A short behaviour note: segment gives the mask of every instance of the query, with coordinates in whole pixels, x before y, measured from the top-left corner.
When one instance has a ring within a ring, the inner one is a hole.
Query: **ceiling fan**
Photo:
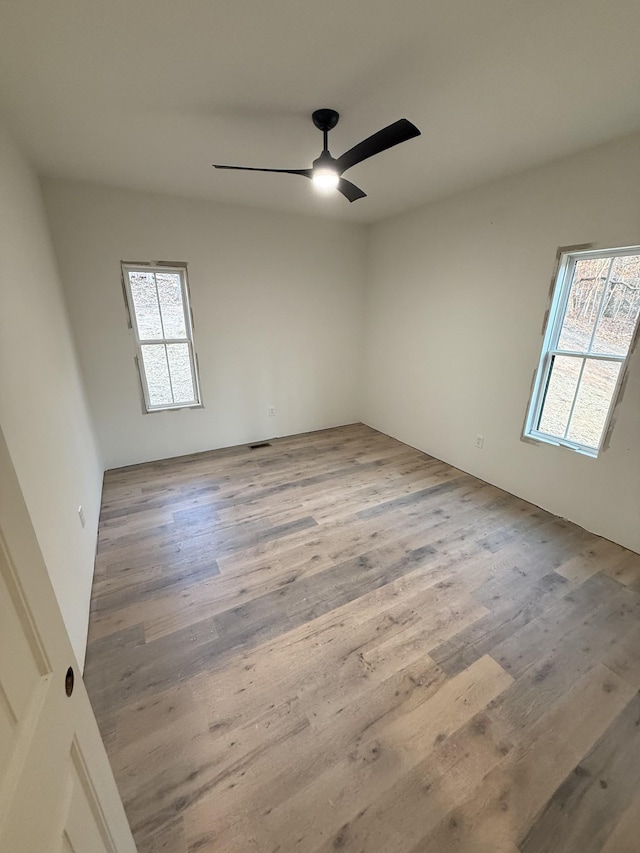
[[[299,175],[312,179],[315,185],[320,189],[327,190],[336,189],[351,202],[367,196],[365,192],[341,176],[345,171],[357,164],[387,149],[420,135],[418,128],[406,119],[400,119],[362,141],[337,158],[332,157],[328,149],[328,132],[338,124],[339,113],[333,109],[323,108],[312,112],[312,118],[315,126],[323,132],[323,151],[309,169],[274,169],[213,164],[216,169],[224,169],[271,172]]]

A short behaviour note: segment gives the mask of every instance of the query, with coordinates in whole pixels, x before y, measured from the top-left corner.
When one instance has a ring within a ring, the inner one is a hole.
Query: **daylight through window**
[[[200,405],[200,399],[193,344],[193,336],[185,267],[155,266],[122,264],[123,277],[131,323],[135,338],[138,364],[147,412]]]
[[[566,446],[596,457],[603,444],[611,414],[620,386],[627,358],[636,332],[640,310],[640,246],[625,249],[568,253],[562,256],[546,330],[542,354],[525,429],[525,436]]]

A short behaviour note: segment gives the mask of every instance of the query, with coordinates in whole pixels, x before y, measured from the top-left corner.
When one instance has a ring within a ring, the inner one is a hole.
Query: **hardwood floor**
[[[640,828],[640,557],[360,424],[276,441],[266,448],[239,447],[107,472],[105,481],[85,678],[140,853],[328,853],[333,850],[354,853],[638,853]]]

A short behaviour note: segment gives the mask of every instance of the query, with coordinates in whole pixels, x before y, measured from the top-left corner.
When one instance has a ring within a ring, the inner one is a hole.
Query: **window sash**
[[[202,406],[197,370],[197,360],[193,338],[193,321],[189,298],[186,266],[181,266],[122,263],[122,274],[129,325],[133,333],[136,352],[135,358],[143,395],[145,409],[148,413],[158,411],[198,407]],[[140,337],[131,286],[130,273],[154,274],[154,279],[162,332],[164,332],[164,323],[157,286],[156,274],[173,273],[179,276],[182,309],[187,337]],[[193,399],[188,401],[152,404],[144,362],[142,348],[146,345],[163,345],[172,399],[174,395],[168,358],[167,345],[185,343],[188,347],[189,363],[193,392]]]
[[[189,350],[189,358],[192,382],[192,386],[194,390],[194,399],[190,401],[154,404],[150,403],[150,393],[142,353],[142,348],[147,342],[141,340],[138,350],[137,357],[138,367],[143,388],[146,408],[148,412],[161,410],[196,407],[201,405],[197,383],[195,356],[191,340],[175,341],[169,339],[160,341],[156,340],[150,341],[153,345],[164,345],[165,357],[170,388],[172,397],[174,397],[173,386],[169,364],[166,344],[170,344],[175,342],[188,344]]]
[[[620,370],[612,394],[599,443],[597,447],[573,441],[568,438],[577,401],[585,369],[589,361],[593,362],[602,361],[623,365],[626,358],[618,356],[593,356],[583,353],[569,353],[560,349],[546,353],[544,377],[538,394],[539,398],[533,421],[534,427],[530,433],[553,443],[566,445],[590,455],[597,455],[607,432],[611,412],[619,391],[620,384],[622,380],[622,367]],[[563,437],[540,429],[548,387],[551,379],[555,356],[568,357],[578,359],[582,361]]]
[[[605,308],[605,301],[615,258],[640,255],[640,246],[606,250],[595,250],[562,254],[555,280],[552,300],[548,315],[540,361],[537,369],[525,424],[524,437],[531,438],[560,446],[564,446],[596,458],[602,449],[610,429],[612,416],[624,379],[630,355],[633,350],[640,325],[639,313],[626,355],[622,356],[614,353],[591,352],[600,319]],[[562,350],[558,345],[566,315],[576,265],[579,260],[609,258],[610,262],[588,348],[584,350]],[[607,361],[621,364],[618,376],[610,401],[602,432],[597,446],[581,444],[567,438],[587,361]],[[583,359],[575,390],[564,438],[545,432],[538,428],[542,417],[555,356]]]

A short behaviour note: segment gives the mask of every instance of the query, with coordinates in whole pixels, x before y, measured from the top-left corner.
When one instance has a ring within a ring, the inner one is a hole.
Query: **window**
[[[123,263],[122,267],[125,295],[136,346],[138,368],[147,412],[197,406],[201,405],[194,350],[191,313],[188,295],[186,266],[131,264]]]
[[[612,411],[621,386],[628,356],[637,331],[640,308],[640,247],[604,251],[584,251],[568,252],[561,255],[541,356],[525,426],[526,437],[568,447],[595,457],[601,450],[607,435]]]

